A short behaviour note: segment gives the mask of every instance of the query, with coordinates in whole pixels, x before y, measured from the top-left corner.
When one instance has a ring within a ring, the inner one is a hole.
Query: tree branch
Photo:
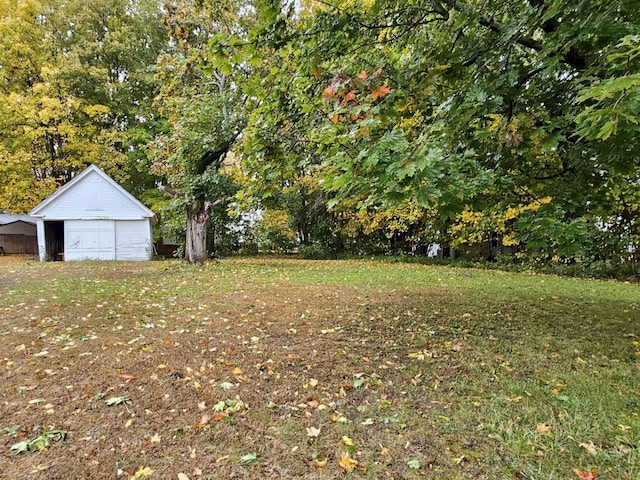
[[[578,70],[583,70],[587,65],[586,59],[582,53],[574,47],[570,47],[565,53],[562,49],[558,49],[555,53],[561,56],[568,65]],[[544,50],[544,44],[540,41],[523,35],[513,36],[513,41],[522,46],[538,52]],[[504,25],[484,15],[478,15],[478,24],[486,28],[499,35],[503,35],[506,29]],[[469,6],[459,0],[433,0],[434,3],[440,2],[452,9],[455,9],[466,14],[471,18]],[[555,19],[550,19],[541,26],[545,33],[551,33],[557,29],[559,25]],[[531,5],[540,6],[540,2],[533,0]]]
[[[162,192],[170,196],[171,197],[177,197],[182,195],[181,193],[161,183],[157,184],[157,189]]]
[[[205,201],[204,207],[206,212],[208,212],[216,206],[226,201],[229,197],[225,195],[213,201]]]

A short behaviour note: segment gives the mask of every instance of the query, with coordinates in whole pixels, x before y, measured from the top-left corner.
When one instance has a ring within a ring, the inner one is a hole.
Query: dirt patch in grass
[[[448,270],[413,267],[397,276],[402,267],[361,262],[298,262],[294,260],[227,260],[195,268],[175,262],[119,263],[0,263],[0,453],[3,478],[178,478],[180,472],[190,478],[438,478],[535,478],[536,468],[548,478],[578,478],[572,469],[598,468],[602,478],[635,478],[640,471],[637,350],[639,309],[624,290],[615,304],[585,304],[576,309],[574,292],[554,286],[557,299],[518,300],[519,295],[487,296],[484,289],[493,276],[438,282]],[[26,444],[55,431],[65,432],[64,438],[52,436],[48,445],[33,443],[33,451],[16,452]],[[589,352],[589,334],[598,331],[600,337],[591,339],[598,347]],[[584,392],[599,387],[598,396]],[[584,283],[585,291],[598,285]]]

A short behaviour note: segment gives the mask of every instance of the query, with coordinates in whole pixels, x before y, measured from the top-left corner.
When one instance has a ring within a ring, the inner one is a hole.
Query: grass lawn
[[[229,259],[193,267],[176,261],[133,263],[39,263],[12,256],[0,257],[0,478],[61,479],[356,478],[513,479],[640,479],[640,285],[488,271],[366,261],[307,261],[269,258]]]

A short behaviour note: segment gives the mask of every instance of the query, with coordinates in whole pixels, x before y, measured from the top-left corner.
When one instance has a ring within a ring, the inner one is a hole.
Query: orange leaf
[[[341,106],[343,106],[349,102],[352,101],[355,103],[357,103],[356,95],[355,90],[351,90],[344,98],[342,102],[341,101]]]
[[[362,70],[358,76],[361,80],[365,80],[369,77],[368,76],[365,70]]]
[[[127,383],[128,383],[135,379],[135,376],[130,375],[126,374],[122,374],[118,376],[120,377],[119,378]]]
[[[596,471],[597,470],[593,469],[589,471],[583,471],[577,468],[573,470],[579,478],[579,480],[596,480]]]
[[[209,423],[210,419],[211,419],[209,415],[205,414],[201,417],[201,418],[198,424],[199,427],[203,427]]]
[[[548,434],[550,430],[550,425],[546,423],[541,423],[536,426],[536,430],[541,434]]]
[[[381,86],[373,88],[372,91],[372,96],[373,100],[384,97],[385,96],[390,93],[390,88],[385,85],[381,85]]]
[[[329,86],[324,89],[323,94],[323,101],[328,102],[331,100],[335,100],[335,95],[331,86]]]

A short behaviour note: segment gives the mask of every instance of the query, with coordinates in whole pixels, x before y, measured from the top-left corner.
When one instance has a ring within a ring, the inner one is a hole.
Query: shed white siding
[[[61,220],[70,219],[140,219],[142,214],[122,189],[108,183],[96,172],[91,172],[82,181],[76,184],[74,188],[65,191],[53,202],[49,206],[46,213],[47,219],[57,219]]]
[[[137,220],[118,220],[115,225],[116,258],[119,260],[147,260],[150,258],[152,249],[151,238],[151,234],[149,222]]]
[[[152,239],[151,224],[153,213],[97,167],[93,164],[32,210],[31,215],[37,218],[39,252],[41,261],[48,258],[70,260],[149,260],[152,252]]]

